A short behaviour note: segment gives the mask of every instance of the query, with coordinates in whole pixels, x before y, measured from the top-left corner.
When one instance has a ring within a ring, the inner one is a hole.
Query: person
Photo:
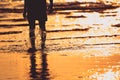
[[[46,12],[47,8],[46,4],[46,0],[24,0],[24,6],[23,17],[26,18],[27,18],[29,25],[30,29],[29,27],[29,35],[30,39],[31,47],[28,51],[32,52],[36,51],[35,44],[35,21],[38,20],[40,29],[41,31],[41,37],[42,41],[46,40],[46,28],[45,23],[47,20],[47,13]],[[49,8],[49,12],[52,12],[53,2],[53,0],[50,0],[50,4],[48,10]]]

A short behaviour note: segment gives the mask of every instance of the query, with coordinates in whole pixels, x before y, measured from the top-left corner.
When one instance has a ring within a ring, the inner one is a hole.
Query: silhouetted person
[[[41,38],[43,41],[44,38],[42,37],[46,37],[46,28],[45,23],[47,20],[47,15],[46,11],[47,9],[46,4],[46,0],[24,0],[24,8],[23,17],[28,19],[29,27],[30,27],[29,31],[29,35],[31,44],[31,48],[27,51],[32,52],[36,51],[35,44],[35,21],[38,20],[39,22],[40,29],[41,31],[41,36],[42,34]],[[50,0],[50,4],[49,9],[50,13],[52,11],[53,1],[54,0]]]

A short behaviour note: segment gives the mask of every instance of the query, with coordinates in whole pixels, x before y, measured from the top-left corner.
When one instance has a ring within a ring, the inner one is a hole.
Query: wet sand
[[[40,26],[36,25],[36,45],[37,51],[34,53],[28,53],[27,50],[28,50],[30,46],[29,39],[29,29],[27,21],[23,19],[21,11],[22,11],[22,3],[19,3],[12,6],[5,6],[5,2],[3,6],[5,9],[8,7],[10,8],[14,6],[17,6],[17,11],[15,12],[11,12],[6,11],[1,14],[0,15],[0,80],[119,80],[120,78],[120,8],[97,10],[95,9],[76,10],[72,9],[68,10],[57,10],[58,8],[51,14],[48,14],[48,20],[46,23],[47,32],[47,36],[45,46],[46,46],[45,51],[41,50],[41,41],[39,31],[39,27]],[[37,20],[36,23],[37,25]]]

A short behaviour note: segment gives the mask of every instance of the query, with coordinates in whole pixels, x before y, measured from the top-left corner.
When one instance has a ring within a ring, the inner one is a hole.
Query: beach
[[[75,2],[71,3],[67,2],[59,3],[55,2],[54,7],[53,13],[48,13],[48,20],[46,23],[47,35],[45,45],[46,46],[43,51],[41,47],[42,42],[41,41],[39,28],[38,21],[36,21],[35,37],[36,41],[36,47],[37,51],[34,53],[29,53],[28,50],[30,48],[29,33],[29,28],[27,20],[24,19],[22,15],[23,9],[23,1],[19,2],[10,2],[12,3],[6,2],[0,3],[0,13],[1,11],[0,18],[0,80],[119,80],[120,78],[120,7],[113,6],[113,7],[109,6],[105,6],[101,8],[101,6],[95,5],[91,7],[87,7],[91,4],[87,3],[83,3]]]

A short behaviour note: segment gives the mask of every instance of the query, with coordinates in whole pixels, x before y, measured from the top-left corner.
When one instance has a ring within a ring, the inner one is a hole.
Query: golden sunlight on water
[[[23,9],[23,2],[17,2],[9,4],[5,2],[4,4],[0,2],[0,8],[10,9],[15,8],[13,9],[18,9],[12,12],[11,12],[0,9],[1,13],[3,10],[3,14],[0,14],[0,70],[0,80],[119,80],[120,78],[120,9],[119,7],[115,8],[111,8],[109,9],[104,6],[98,6],[98,3],[97,6],[98,7],[96,10],[96,4],[95,4],[89,7],[91,8],[86,8],[90,3],[85,4],[71,3],[66,3],[69,2],[83,2],[94,2],[99,1],[108,3],[112,3],[108,1],[117,2],[119,3],[119,0],[64,0],[58,0],[54,1],[55,5],[54,6],[54,10],[52,14],[48,14],[48,21],[46,22],[47,34],[46,42],[45,46],[47,47],[43,50],[41,48],[41,41],[40,37],[39,28],[37,24],[36,27],[36,45],[37,51],[34,53],[28,53],[27,50],[28,50],[30,46],[29,37],[29,29],[27,21],[23,19],[22,14],[21,16],[22,12],[18,10],[20,9],[18,8]],[[75,9],[76,5],[80,9]],[[78,5],[82,7],[83,8],[82,10]],[[102,8],[100,7],[104,7],[104,9]],[[60,4],[63,3],[65,4]]]
[[[56,2],[119,2],[120,0],[55,0],[57,1],[53,1]]]
[[[0,53],[0,80],[28,80],[29,78],[29,74],[28,76],[29,72],[30,60],[29,60],[27,55],[20,54],[16,53],[12,53],[8,54]]]
[[[64,52],[57,52],[57,55],[56,52],[51,52],[46,55],[44,54],[46,53],[38,52],[32,54],[10,53],[9,56],[6,52],[6,54],[1,54],[0,56],[1,60],[0,63],[1,61],[0,67],[1,65],[2,69],[0,68],[1,73],[0,74],[0,79],[3,80],[41,80],[62,80],[67,80],[65,79],[74,80],[119,80],[120,76],[120,59],[119,61],[120,55],[114,55],[106,57],[83,57],[89,53],[85,52],[82,52],[82,54],[78,51],[66,51]],[[6,60],[2,59],[5,58],[6,58]],[[43,53],[43,57],[42,55]],[[78,54],[75,54],[76,53]]]
[[[120,76],[120,70],[119,72],[120,67],[120,63],[119,58],[120,56],[118,57],[113,56],[109,57],[102,57],[104,58],[98,57],[88,57],[84,58],[80,56],[82,55],[74,55],[73,56],[72,52],[68,52],[68,55],[65,54],[67,53],[62,53],[64,52],[57,54],[51,53],[49,57],[48,55],[48,60],[50,71],[51,76],[53,79],[51,80],[67,80],[65,79],[74,80],[119,80]],[[72,55],[70,55],[71,53]]]

